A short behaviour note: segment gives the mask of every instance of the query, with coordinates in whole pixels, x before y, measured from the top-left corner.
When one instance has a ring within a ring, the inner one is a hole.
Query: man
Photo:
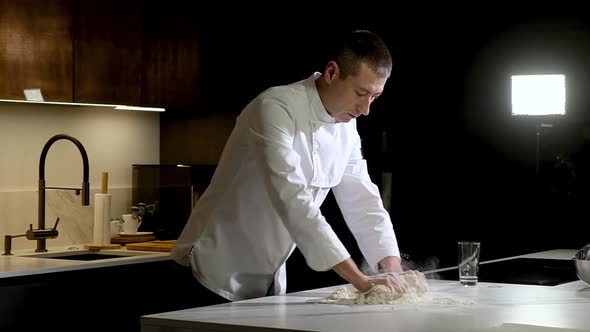
[[[318,271],[333,270],[360,291],[366,291],[378,283],[402,292],[408,287],[397,273],[402,271],[399,248],[389,216],[384,208],[377,187],[370,181],[366,163],[361,154],[361,144],[354,119],[369,114],[371,103],[380,95],[391,72],[392,62],[388,49],[380,37],[368,31],[354,31],[334,54],[322,73],[316,73],[307,79],[289,85],[270,88],[251,101],[239,116],[226,145],[211,183],[196,205],[172,253],[173,259],[181,265],[191,266],[194,277],[205,287],[228,300],[233,301],[286,292],[285,262],[296,246],[300,249],[310,267]],[[348,226],[354,235],[365,258],[373,269],[383,274],[368,276],[361,272],[320,211],[320,206],[331,188]]]

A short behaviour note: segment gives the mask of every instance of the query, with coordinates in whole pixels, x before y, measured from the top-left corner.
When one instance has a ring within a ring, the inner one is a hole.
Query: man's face
[[[358,72],[354,75],[348,75],[344,80],[337,74],[330,84],[330,94],[334,97],[331,104],[326,107],[327,111],[340,123],[345,123],[361,115],[368,115],[370,111],[370,105],[383,91],[387,78],[375,74],[366,64],[362,63]]]

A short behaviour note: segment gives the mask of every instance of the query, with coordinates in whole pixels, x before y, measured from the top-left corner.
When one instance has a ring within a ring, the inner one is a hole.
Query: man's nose
[[[357,111],[366,116],[367,115],[370,113],[370,103],[371,103],[370,99],[364,99],[366,100],[362,100],[357,106]]]

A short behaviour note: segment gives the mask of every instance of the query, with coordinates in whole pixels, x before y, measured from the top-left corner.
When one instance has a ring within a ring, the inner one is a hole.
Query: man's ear
[[[325,71],[325,77],[328,84],[332,81],[338,76],[339,72],[339,68],[336,62],[334,61],[329,61],[326,66]]]

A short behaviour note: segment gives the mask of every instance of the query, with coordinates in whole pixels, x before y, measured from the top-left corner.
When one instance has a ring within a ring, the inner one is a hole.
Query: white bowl
[[[573,260],[575,265],[576,273],[579,279],[586,283],[586,284],[590,285],[590,243],[581,249],[574,255]]]
[[[576,271],[578,278],[587,284],[590,285],[590,260],[582,260],[574,259],[574,260]]]

